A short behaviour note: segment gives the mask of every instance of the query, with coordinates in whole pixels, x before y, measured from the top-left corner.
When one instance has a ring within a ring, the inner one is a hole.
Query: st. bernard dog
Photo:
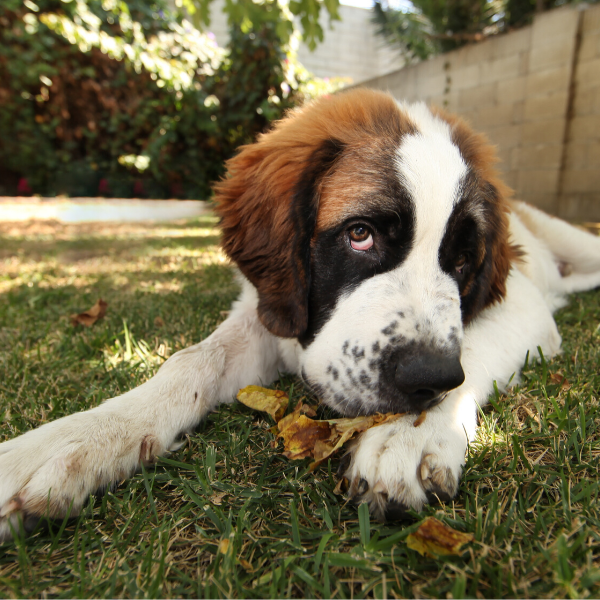
[[[559,351],[561,340],[552,315],[570,293],[600,286],[600,239],[523,203],[513,202],[494,170],[494,149],[460,119],[419,104],[399,104],[387,94],[360,89],[322,99],[292,113],[229,161],[227,175],[215,188],[221,222],[223,247],[243,276],[242,292],[226,321],[201,343],[174,354],[145,384],[90,410],[64,417],[0,445],[0,538],[8,538],[21,520],[27,528],[40,515],[77,515],[90,493],[132,475],[140,466],[176,447],[180,434],[193,429],[203,417],[221,403],[231,402],[239,388],[251,384],[270,384],[282,370],[298,374],[324,403],[345,415],[406,411],[405,418],[366,431],[341,463],[353,500],[368,503],[376,518],[393,518],[435,499],[450,499],[456,495],[467,444],[476,434],[478,407],[484,405],[495,383],[503,390],[519,371],[527,355],[551,357]],[[424,409],[427,417],[418,428],[412,424]]]

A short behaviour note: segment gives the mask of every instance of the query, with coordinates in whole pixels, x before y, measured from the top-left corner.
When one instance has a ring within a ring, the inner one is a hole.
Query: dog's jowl
[[[273,381],[282,370],[296,373],[330,406],[344,415],[405,412],[405,417],[365,432],[342,463],[354,500],[367,502],[376,518],[393,518],[434,499],[450,499],[456,494],[467,445],[476,433],[477,405],[483,405],[495,382],[502,390],[519,370],[527,353],[553,356],[560,348],[560,338],[551,313],[563,304],[567,294],[600,286],[600,239],[512,199],[494,169],[494,150],[461,120],[419,104],[399,104],[386,94],[356,89],[317,101],[291,114],[228,162],[228,175],[215,187],[225,250],[242,274],[242,293],[225,322],[206,340],[172,356],[148,382],[91,410],[62,418],[0,445],[0,539],[9,537],[21,518],[26,527],[40,515],[77,515],[90,493],[133,474],[140,465],[171,449],[182,431],[190,430],[219,403],[231,402],[240,387]],[[414,428],[413,422],[426,409],[426,421]]]

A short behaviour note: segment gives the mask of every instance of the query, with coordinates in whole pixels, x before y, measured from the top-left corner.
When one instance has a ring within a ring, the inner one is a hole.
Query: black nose
[[[460,386],[464,381],[465,377],[458,353],[445,354],[441,352],[413,348],[412,351],[400,351],[394,356],[395,364],[394,382],[396,389],[402,393],[414,409],[424,409],[429,408],[435,404],[443,393]]]

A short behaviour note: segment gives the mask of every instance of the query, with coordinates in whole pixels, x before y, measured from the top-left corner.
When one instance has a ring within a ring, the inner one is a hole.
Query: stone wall
[[[442,55],[430,60],[363,83],[367,87],[388,90],[398,99],[421,100],[444,107],[465,117],[475,128],[485,132],[497,146],[505,181],[515,189],[516,195],[552,213],[578,220],[600,220],[600,6],[566,7],[538,15],[531,26]]]

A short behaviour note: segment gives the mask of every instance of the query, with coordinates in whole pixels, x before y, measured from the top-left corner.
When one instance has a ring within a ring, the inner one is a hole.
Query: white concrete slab
[[[80,198],[57,199],[20,197],[0,197],[0,221],[6,222],[34,220],[53,220],[65,223],[113,221],[122,222],[131,222],[152,220],[166,221],[199,216],[212,210],[210,205],[207,201],[184,200],[159,200]]]

